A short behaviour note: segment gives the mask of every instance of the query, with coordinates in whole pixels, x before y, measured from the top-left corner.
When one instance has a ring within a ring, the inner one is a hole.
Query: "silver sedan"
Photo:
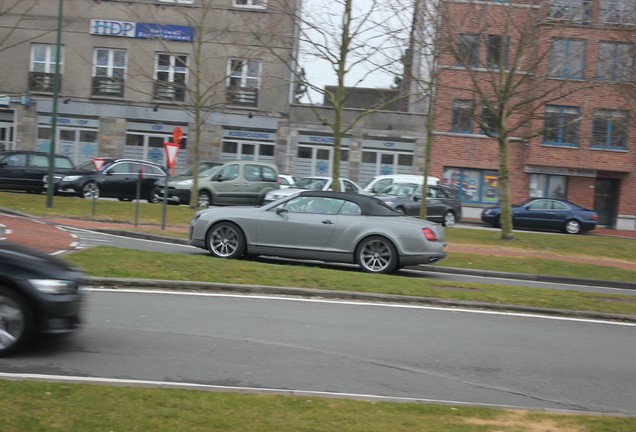
[[[261,207],[221,207],[203,210],[196,213],[191,223],[189,244],[207,250],[214,256],[221,258],[239,258],[246,255],[262,255],[358,264],[362,270],[371,273],[390,273],[404,266],[433,263],[445,258],[447,253],[447,244],[444,231],[441,225],[403,215],[373,196],[329,191],[306,191]]]

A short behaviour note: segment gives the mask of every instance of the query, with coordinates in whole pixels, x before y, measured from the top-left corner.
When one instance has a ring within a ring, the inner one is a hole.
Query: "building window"
[[[509,47],[508,38],[498,35],[489,35],[487,38],[487,52],[486,61],[487,67],[495,69],[506,69],[508,65],[508,51]]]
[[[585,50],[586,46],[585,41],[572,39],[558,39],[556,38],[551,40],[549,56],[549,77],[553,78],[574,79],[583,79],[583,74],[585,63]]]
[[[261,9],[265,9],[267,6],[267,0],[233,0],[233,6],[236,7],[248,8]]]
[[[551,0],[549,7],[549,20],[567,21],[576,24],[588,25],[591,24],[592,10],[592,0]]]
[[[468,100],[453,100],[452,119],[452,126],[451,128],[452,132],[472,134],[474,106],[473,102]]]
[[[97,48],[94,52],[92,89],[92,95],[122,97],[126,75],[127,61],[127,52],[124,50]]]
[[[601,42],[599,46],[599,51],[596,74],[596,79],[600,81],[628,83],[632,82],[633,68],[633,48],[630,44],[611,42]]]
[[[479,203],[486,203],[490,204],[497,203],[499,199],[498,182],[498,171],[486,170],[470,169],[454,167],[446,167],[443,173],[443,177],[441,183],[449,186],[457,192],[457,195],[462,202]]]
[[[601,0],[599,9],[600,19],[601,23],[612,25],[631,25],[636,24],[636,3],[632,0]]]
[[[457,65],[465,67],[478,67],[479,65],[480,40],[478,35],[468,34],[461,34],[458,39],[457,48]]]
[[[559,175],[531,174],[529,186],[529,197],[534,198],[542,198],[565,199],[567,195],[566,184],[567,186],[567,177]]]
[[[50,44],[33,44],[31,48],[30,73],[29,80],[29,90],[37,92],[53,92],[55,72],[56,68],[56,45]],[[64,49],[60,46],[60,75],[63,71],[64,55]]]
[[[492,111],[486,105],[482,107],[480,117],[480,133],[485,135],[492,136],[497,135],[497,123],[496,118]],[[493,109],[497,109],[497,107],[493,105]]]
[[[155,99],[171,101],[185,101],[185,94],[187,78],[187,70],[188,56],[163,53],[158,53],[156,57],[155,68],[155,76],[154,95]]]
[[[580,109],[576,107],[556,106],[546,106],[545,111],[545,117],[543,137],[543,143],[548,144],[574,146],[578,146],[579,136]]]
[[[619,149],[622,150],[626,149],[628,124],[628,116],[626,112],[622,111],[601,109],[596,111],[593,116],[592,143],[592,147],[599,148]]]
[[[257,106],[258,102],[258,93],[260,86],[261,62],[257,60],[241,59],[230,59],[228,64],[227,97],[227,102],[236,105]]]

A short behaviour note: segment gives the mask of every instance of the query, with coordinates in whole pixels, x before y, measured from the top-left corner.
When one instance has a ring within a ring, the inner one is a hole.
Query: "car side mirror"
[[[281,206],[280,206],[276,208],[276,214],[279,215],[286,213],[288,213],[288,210],[285,208]]]
[[[421,197],[417,195],[416,194],[413,198],[415,202],[416,201],[417,203],[417,201],[421,201]]]
[[[212,177],[212,181],[216,181],[221,182],[223,181],[223,178],[221,174],[218,174]]]

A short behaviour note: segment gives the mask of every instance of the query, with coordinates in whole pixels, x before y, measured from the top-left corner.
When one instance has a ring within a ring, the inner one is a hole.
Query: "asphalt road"
[[[636,324],[601,322],[467,310],[345,302],[293,298],[110,291],[93,292],[87,306],[85,328],[68,339],[40,345],[10,358],[0,359],[1,376],[64,376],[78,379],[87,377],[163,383],[183,383],[221,390],[275,391],[368,398],[400,398],[435,402],[613,413],[636,415]]]

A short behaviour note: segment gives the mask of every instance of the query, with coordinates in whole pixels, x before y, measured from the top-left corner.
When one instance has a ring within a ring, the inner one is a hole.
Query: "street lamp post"
[[[55,154],[57,127],[57,120],[58,102],[60,86],[60,65],[61,47],[62,29],[63,7],[63,0],[59,0],[57,26],[56,52],[52,107],[51,131],[51,135],[49,153],[49,167],[47,183],[48,184],[47,195],[47,208],[53,208],[54,187],[55,187],[53,179],[55,170]]]

